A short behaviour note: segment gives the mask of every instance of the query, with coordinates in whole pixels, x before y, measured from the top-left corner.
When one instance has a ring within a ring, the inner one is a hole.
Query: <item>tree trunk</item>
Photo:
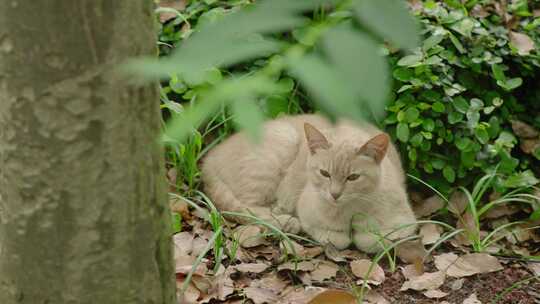
[[[170,240],[170,215],[168,211],[161,148],[157,143],[160,125],[157,86],[141,88],[128,87],[113,70],[127,57],[156,54],[151,0],[72,0],[68,1],[54,0],[24,1],[0,1],[0,303],[115,303],[174,303],[175,285]]]

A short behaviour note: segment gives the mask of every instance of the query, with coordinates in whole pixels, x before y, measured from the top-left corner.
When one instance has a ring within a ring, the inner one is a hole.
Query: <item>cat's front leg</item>
[[[337,249],[344,249],[348,247],[351,243],[351,239],[348,232],[342,231],[337,231],[325,229],[314,227],[304,227],[305,232],[309,234],[312,238],[321,243],[324,244],[332,243]]]

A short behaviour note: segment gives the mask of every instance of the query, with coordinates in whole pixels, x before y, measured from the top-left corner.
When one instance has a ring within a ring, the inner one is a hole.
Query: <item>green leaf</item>
[[[448,122],[451,124],[455,124],[461,122],[463,119],[463,114],[462,114],[458,112],[450,112],[448,116]]]
[[[476,137],[480,143],[485,144],[489,141],[489,135],[485,127],[486,126],[480,125],[475,129],[475,133]]]
[[[516,173],[508,177],[503,183],[504,187],[511,188],[519,188],[533,186],[539,183],[539,181],[531,170],[527,170],[519,173]]]
[[[284,113],[288,113],[289,107],[289,101],[286,97],[279,95],[274,95],[267,97],[265,100],[266,111],[268,116],[272,118],[276,118],[279,114]]]
[[[445,160],[438,158],[436,158],[431,161],[433,168],[439,170],[443,169],[446,163]]]
[[[464,18],[451,26],[451,29],[461,34],[462,35],[470,38],[474,25],[474,23],[471,18]]]
[[[469,104],[466,100],[466,99],[461,96],[458,96],[454,98],[452,103],[455,109],[461,113],[466,114],[469,108]]]
[[[330,61],[334,67],[336,67],[346,80],[351,90],[355,95],[360,96],[364,103],[372,105],[370,107],[375,113],[378,118],[384,116],[384,103],[388,96],[390,90],[390,86],[388,66],[384,57],[379,52],[379,45],[370,37],[366,34],[357,31],[348,26],[340,26],[329,31],[324,35],[323,42]]]
[[[435,123],[433,119],[429,118],[422,121],[422,125],[424,129],[425,130],[431,132],[435,129]]]
[[[532,221],[536,221],[540,219],[540,209],[538,209],[536,210],[530,214],[529,219]]]
[[[511,156],[509,152],[505,150],[501,150],[499,153],[501,160],[499,164],[498,171],[504,174],[512,174],[519,164],[519,160]]]
[[[455,144],[458,149],[463,151],[468,149],[472,143],[472,142],[469,138],[465,137],[459,137],[455,139]]]
[[[455,180],[455,170],[450,166],[445,166],[443,170],[443,175],[448,182],[453,183]]]
[[[371,30],[400,48],[412,50],[420,44],[419,30],[419,26],[415,18],[409,12],[404,1],[398,0],[362,0],[357,2],[354,8],[358,21]]]
[[[420,114],[419,110],[413,107],[411,107],[406,110],[405,114],[407,122],[413,122],[417,120]]]
[[[261,126],[264,121],[264,117],[259,107],[255,104],[251,98],[247,98],[238,100],[232,103],[232,108],[234,116],[233,118],[236,123],[243,129],[244,129],[253,141],[258,142],[260,138]]]
[[[424,139],[424,138],[421,133],[418,133],[411,137],[409,142],[414,146],[417,147],[421,145]]]
[[[508,91],[510,91],[522,85],[523,81],[522,78],[518,77],[514,78],[512,78],[505,81],[502,81],[498,80],[497,83],[500,86],[504,89]]]
[[[533,153],[532,153],[535,158],[540,160],[540,147],[538,147],[534,149]]]
[[[499,81],[506,81],[506,78],[503,70],[501,66],[497,64],[493,64],[492,66],[491,64],[491,68],[493,75],[494,78]]]
[[[437,45],[443,40],[445,36],[443,35],[437,34],[427,38],[423,43],[422,48],[423,51],[426,52],[432,48]]]
[[[178,213],[172,213],[172,233],[175,234],[181,232],[182,228],[182,218],[180,214]]]
[[[432,110],[436,112],[443,113],[441,112],[445,112],[445,107],[443,103],[439,102],[435,102],[432,106]]]
[[[449,37],[452,43],[456,49],[457,49],[459,53],[464,54],[467,52],[466,50],[461,43],[457,37],[451,33],[449,33]]]
[[[400,141],[405,142],[407,142],[409,138],[409,128],[407,124],[405,123],[399,123],[398,122],[396,131],[397,133],[397,137]]]
[[[424,57],[420,54],[411,54],[413,55],[408,55],[401,58],[397,63],[398,66],[404,66],[411,67],[420,64],[423,58]]]
[[[414,74],[412,70],[407,68],[396,68],[393,72],[393,77],[398,80],[403,82],[407,82],[411,80],[414,76]]]

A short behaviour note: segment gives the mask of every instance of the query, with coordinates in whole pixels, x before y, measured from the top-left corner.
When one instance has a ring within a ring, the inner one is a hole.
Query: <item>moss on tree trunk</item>
[[[169,233],[169,224],[161,147],[156,142],[159,131],[158,93],[155,86],[138,88],[126,86],[112,70],[127,57],[156,54],[151,0],[37,1],[0,1],[0,304],[21,303],[174,303],[175,287]]]

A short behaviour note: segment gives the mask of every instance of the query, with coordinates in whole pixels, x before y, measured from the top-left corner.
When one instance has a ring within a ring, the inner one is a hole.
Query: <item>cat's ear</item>
[[[377,163],[381,162],[385,156],[390,143],[390,139],[388,135],[383,133],[372,138],[358,150],[358,154],[366,155],[373,158]]]
[[[304,128],[305,134],[310,152],[313,154],[315,153],[317,149],[327,149],[331,146],[330,145],[324,135],[318,130],[315,127],[308,123],[304,123]]]

